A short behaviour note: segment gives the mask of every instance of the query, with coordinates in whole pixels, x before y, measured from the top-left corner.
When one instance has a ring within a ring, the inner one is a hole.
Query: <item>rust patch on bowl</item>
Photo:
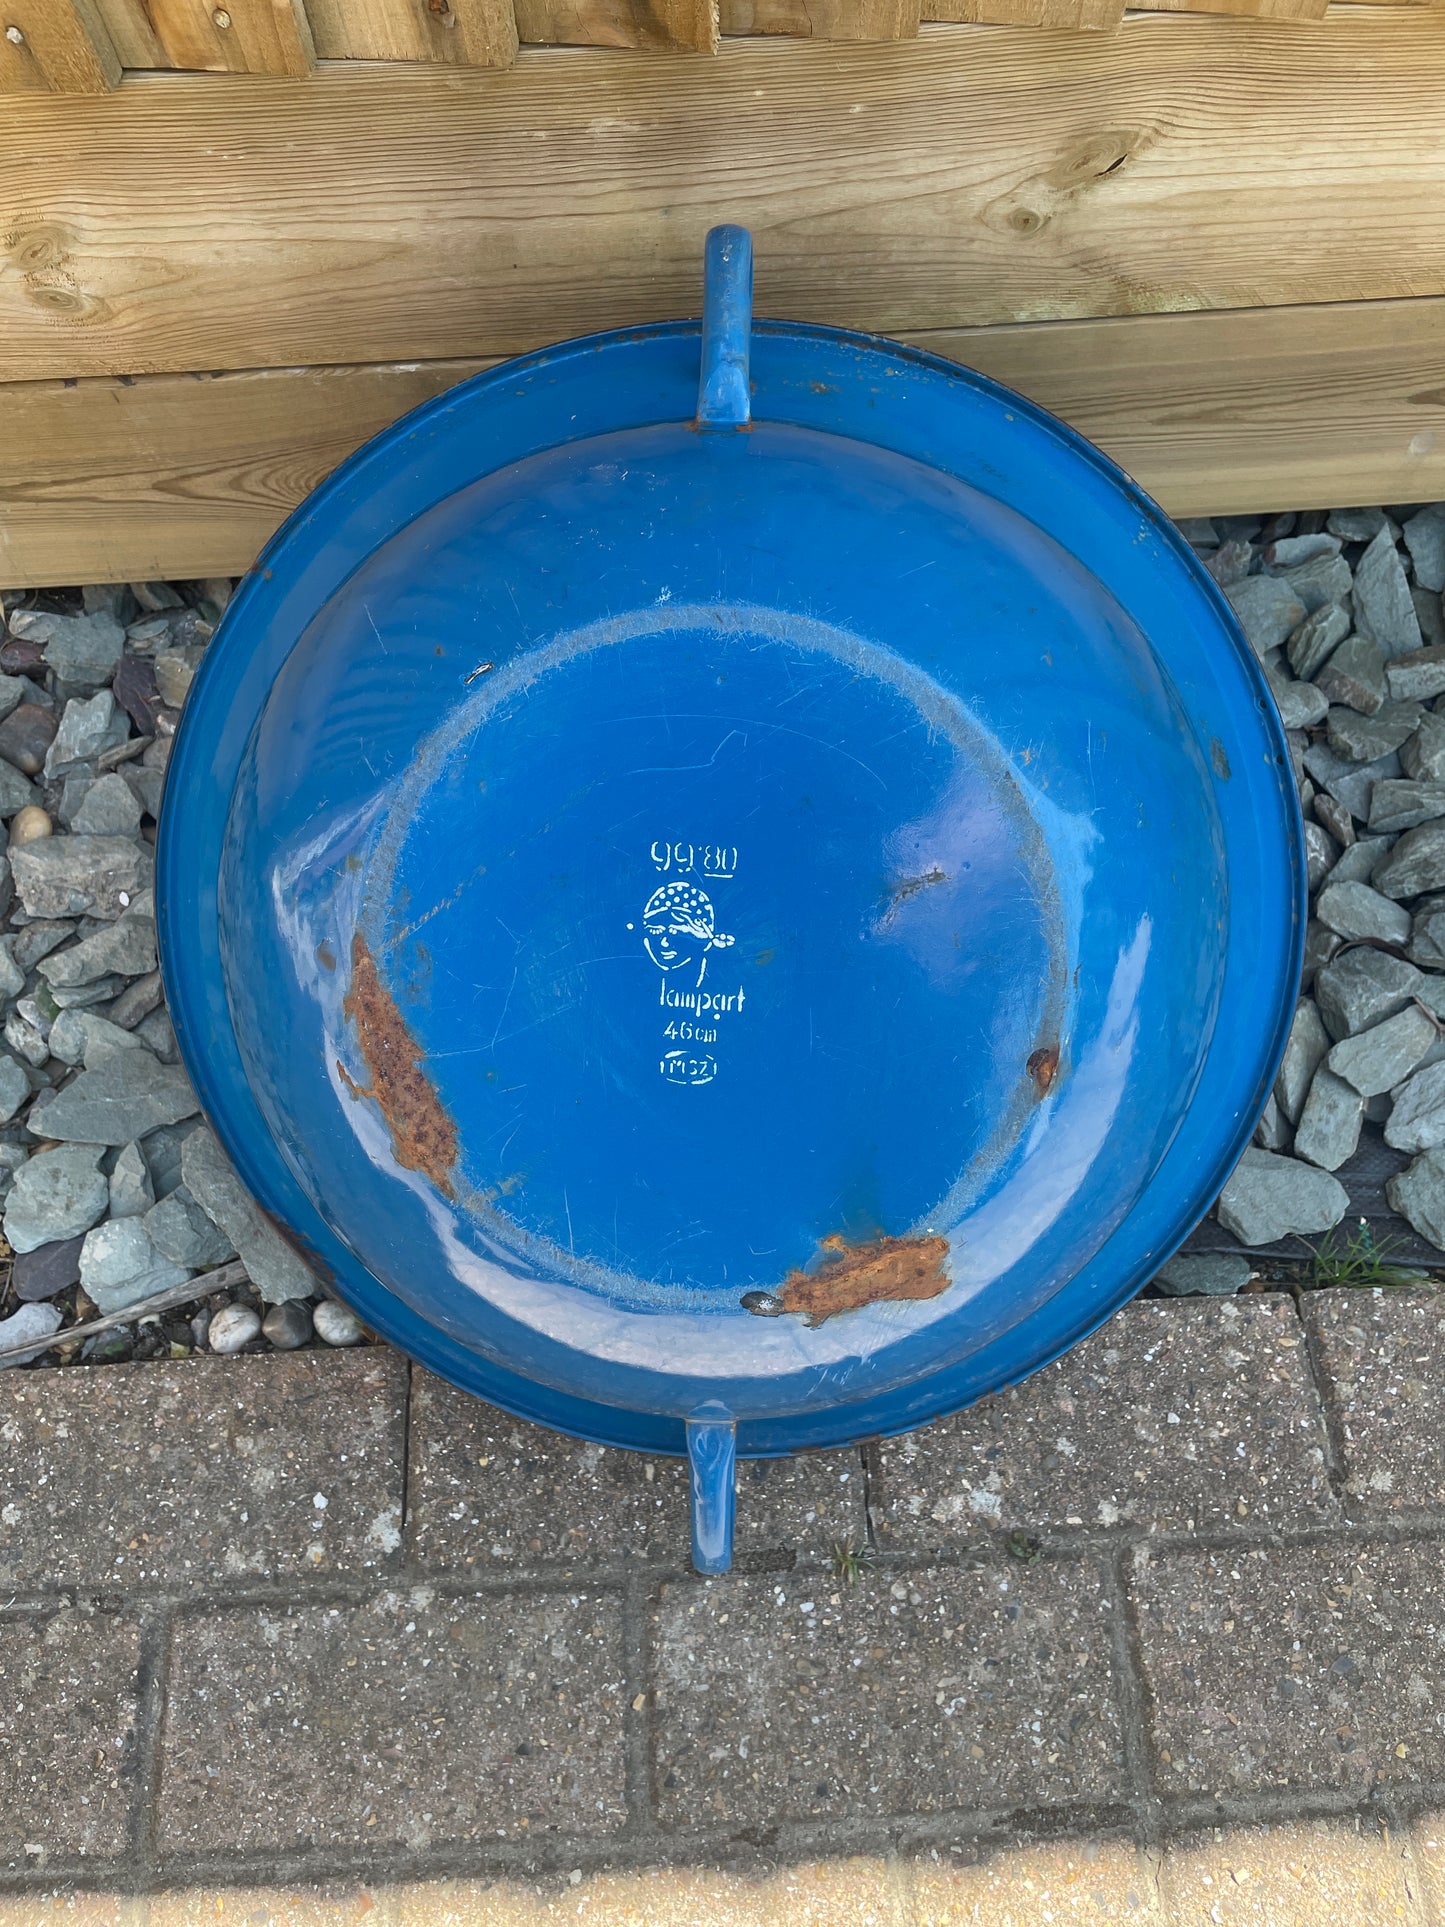
[[[1037,1096],[1042,1099],[1051,1088],[1057,1075],[1060,1058],[1059,1046],[1037,1049],[1027,1059],[1026,1070],[1034,1084]]]
[[[355,1028],[358,1045],[372,1082],[362,1088],[338,1062],[337,1068],[353,1096],[373,1099],[389,1127],[398,1164],[427,1176],[447,1198],[455,1196],[450,1174],[457,1155],[457,1130],[420,1067],[424,1054],[413,1037],[394,999],[383,985],[364,937],[357,931],[352,944],[352,981],[342,1009]]]
[[[941,1294],[951,1282],[943,1268],[950,1247],[942,1236],[906,1239],[884,1237],[851,1247],[837,1235],[822,1241],[827,1256],[816,1272],[791,1271],[776,1294],[784,1312],[804,1314],[806,1325],[815,1328],[838,1313],[880,1302],[929,1299]]]

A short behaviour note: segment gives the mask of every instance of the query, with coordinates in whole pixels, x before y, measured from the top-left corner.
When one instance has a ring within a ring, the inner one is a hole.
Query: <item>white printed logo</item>
[[[642,913],[645,949],[658,968],[667,973],[698,963],[697,986],[702,984],[710,951],[728,948],[735,942],[733,936],[716,930],[714,908],[707,894],[691,883],[673,880],[652,893]]]
[[[732,990],[702,989],[711,953],[733,948],[736,937],[718,928],[713,899],[689,875],[727,884],[735,876],[738,854],[735,847],[657,839],[648,852],[655,869],[673,873],[672,880],[660,884],[648,898],[639,921],[645,953],[660,973],[658,985],[665,1043],[658,1070],[665,1081],[677,1085],[705,1085],[717,1077],[717,1058],[696,1046],[716,1044],[720,1036],[718,1018],[741,1012],[747,995],[741,985]]]

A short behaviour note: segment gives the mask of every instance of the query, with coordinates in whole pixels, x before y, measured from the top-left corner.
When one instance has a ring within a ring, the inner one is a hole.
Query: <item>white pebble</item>
[[[231,1304],[214,1315],[207,1330],[207,1344],[212,1352],[223,1354],[238,1352],[259,1334],[262,1322],[255,1311],[243,1304]]]
[[[330,1346],[343,1347],[353,1346],[362,1340],[363,1326],[350,1308],[336,1301],[324,1299],[313,1308],[313,1322],[316,1335]]]

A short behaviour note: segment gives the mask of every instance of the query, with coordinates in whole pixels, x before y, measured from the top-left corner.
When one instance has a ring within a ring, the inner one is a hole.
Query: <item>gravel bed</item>
[[[1253,1142],[1224,1188],[1213,1215],[1236,1251],[1307,1248],[1359,1214],[1341,1173],[1393,1164],[1383,1186],[1386,1206],[1409,1231],[1412,1258],[1445,1251],[1445,602],[1445,502],[1191,521],[1180,525],[1233,607],[1266,672],[1286,727],[1305,820],[1311,908],[1301,989],[1283,1065]]]
[[[54,1339],[22,1368],[372,1341],[248,1198],[201,1112],[178,1055],[156,963],[153,850],[170,749],[192,679],[235,585],[219,580],[0,592],[0,1184],[0,1349]],[[1231,604],[1263,665],[1286,726],[1306,824],[1311,900],[1303,981],[1285,1060],[1255,1140],[1225,1187],[1209,1224],[1154,1282],[1159,1293],[1224,1295],[1277,1279],[1353,1214],[1348,1175],[1387,1162],[1383,1206],[1408,1233],[1414,1263],[1445,1249],[1445,502],[1190,520],[1179,525]],[[72,1339],[56,1337],[162,1294],[183,1301]]]
[[[153,886],[155,836],[170,749],[191,681],[235,585],[222,579],[0,593],[0,818],[5,824],[0,893],[0,1365],[56,1365],[365,1342],[370,1334],[335,1300],[247,1195],[208,1126],[178,1055],[157,966]],[[40,1354],[3,1357],[31,1339],[56,1341]],[[109,1320],[104,1330],[57,1336]]]

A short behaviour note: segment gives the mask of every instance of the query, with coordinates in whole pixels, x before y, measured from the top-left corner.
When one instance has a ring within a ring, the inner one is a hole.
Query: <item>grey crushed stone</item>
[[[1364,1117],[1364,1098],[1354,1087],[1328,1068],[1322,1067],[1316,1074],[1297,1127],[1293,1147],[1297,1156],[1330,1172],[1337,1170],[1356,1150]]]
[[[1378,889],[1361,882],[1327,883],[1316,904],[1316,917],[1329,929],[1345,940],[1372,940],[1401,945],[1407,941],[1410,931],[1410,914]]]
[[[1279,577],[1251,576],[1242,581],[1224,586],[1224,592],[1249,642],[1261,658],[1283,645],[1309,612],[1292,586]]]
[[[1445,716],[1431,713],[1424,716],[1418,729],[1400,749],[1402,767],[1406,775],[1422,783],[1445,783]]]
[[[1328,744],[1336,754],[1361,763],[1372,763],[1397,750],[1419,726],[1422,714],[1419,704],[1386,702],[1369,715],[1348,707],[1331,707],[1328,712]]]
[[[1417,994],[1425,980],[1422,972],[1404,960],[1367,946],[1360,946],[1344,952],[1318,973],[1314,989],[1316,1004],[1327,1031],[1335,1041],[1351,1036],[1397,1013]]]
[[[1393,658],[1386,666],[1387,691],[1393,700],[1430,701],[1445,692],[1445,648],[1438,644],[1431,644],[1421,649]]]
[[[1416,1153],[1445,1146],[1445,1062],[1439,1062],[1416,1072],[1392,1092],[1392,1108],[1384,1133],[1386,1143],[1399,1150]]]
[[[1429,506],[1403,524],[1402,537],[1412,559],[1415,582],[1426,591],[1438,592],[1445,588],[1445,504],[1436,503]]]
[[[150,854],[128,838],[70,836],[44,839],[13,850],[11,855],[16,891],[28,915],[40,919],[58,919],[84,914],[110,921],[118,919],[140,892],[150,886],[154,862]]]
[[[144,1219],[145,1229],[158,1250],[176,1264],[196,1270],[209,1269],[236,1257],[235,1247],[227,1236],[200,1207],[184,1184],[180,1184],[148,1209]]]
[[[1352,574],[1346,561],[1337,553],[1319,553],[1313,558],[1279,572],[1277,579],[1286,584],[1302,603],[1308,615],[1323,607],[1338,603],[1351,594],[1353,587]]]
[[[10,617],[10,631],[22,639],[40,644],[45,660],[62,684],[94,689],[109,682],[119,661],[126,633],[109,609],[69,616],[37,610],[18,610]]]
[[[1426,1011],[1412,1004],[1371,1028],[1334,1045],[1326,1059],[1330,1070],[1351,1085],[1363,1098],[1383,1094],[1404,1080],[1422,1061],[1440,1036],[1438,1026]]]
[[[1420,630],[1403,565],[1387,529],[1382,529],[1368,546],[1355,568],[1353,584],[1354,615],[1357,631],[1379,644],[1388,658],[1404,654],[1421,647]]]
[[[1387,695],[1385,659],[1378,645],[1364,637],[1352,636],[1343,641],[1315,676],[1315,683],[1330,703],[1344,705],[1365,715],[1373,715],[1381,709]]]
[[[1395,840],[1390,834],[1359,837],[1343,851],[1325,881],[1329,883],[1370,882],[1378,865]]]
[[[1342,1185],[1329,1173],[1278,1154],[1251,1147],[1246,1150],[1220,1195],[1216,1211],[1221,1224],[1246,1246],[1268,1245],[1293,1235],[1312,1235],[1330,1230],[1343,1219],[1350,1202]]]
[[[140,1144],[133,1141],[120,1151],[110,1175],[109,1213],[112,1219],[141,1216],[155,1204],[154,1186]]]
[[[1415,896],[1445,887],[1445,822],[1432,820],[1402,834],[1397,844],[1374,874],[1373,885],[1376,890],[1394,900]]]
[[[142,1046],[109,1054],[93,1069],[82,1070],[62,1091],[43,1093],[31,1108],[32,1128],[53,1139],[122,1146],[159,1128],[196,1115],[201,1108],[182,1067],[163,1064]]]
[[[128,722],[123,713],[118,713],[111,691],[106,687],[88,698],[75,697],[66,703],[55,735],[47,750],[43,768],[45,777],[52,778],[73,765],[93,758],[124,741],[128,730]]]
[[[1390,780],[1376,783],[1372,796],[1368,827],[1373,831],[1396,832],[1407,830],[1445,815],[1445,783],[1409,780]]]
[[[16,1175],[5,1203],[3,1222],[4,1236],[14,1251],[23,1252],[88,1231],[101,1217],[109,1204],[109,1182],[99,1168],[105,1147],[95,1143],[66,1145],[31,1156]]]
[[[1282,721],[1286,729],[1305,729],[1315,726],[1325,717],[1328,707],[1326,696],[1311,683],[1288,679],[1266,668],[1266,677]]]
[[[1286,654],[1291,668],[1299,678],[1313,678],[1339,644],[1349,635],[1351,626],[1349,614],[1338,604],[1326,604],[1306,617],[1291,634],[1286,644]]]
[[[1330,1048],[1331,1040],[1314,1003],[1308,998],[1301,998],[1298,1003],[1273,1093],[1280,1110],[1291,1124],[1297,1121],[1305,1100],[1311,1079]]]
[[[1154,1276],[1153,1285],[1166,1296],[1234,1296],[1250,1280],[1251,1268],[1248,1260],[1236,1254],[1220,1253],[1179,1253]]]
[[[139,1217],[111,1218],[87,1232],[80,1259],[80,1282],[103,1314],[123,1310],[143,1299],[185,1283],[191,1274],[164,1257],[152,1244]]]
[[[1445,1151],[1430,1149],[1417,1156],[1410,1165],[1387,1182],[1386,1193],[1390,1203],[1422,1237],[1441,1250],[1445,1250]]]
[[[1340,604],[1325,604],[1305,618],[1291,634],[1286,645],[1286,653],[1290,666],[1297,677],[1308,679],[1314,677],[1340,643],[1349,635],[1351,626],[1349,616]]]
[[[193,1132],[183,1144],[181,1165],[187,1190],[231,1241],[263,1299],[270,1304],[317,1295],[316,1279],[309,1268],[283,1239],[245,1191],[213,1133],[205,1126]]]
[[[1313,743],[1305,752],[1303,760],[1305,768],[1318,787],[1325,790],[1346,808],[1351,815],[1363,821],[1367,818],[1371,791],[1376,780],[1401,776],[1402,768],[1398,754],[1393,752],[1373,763],[1360,764],[1339,756],[1325,742]]]

